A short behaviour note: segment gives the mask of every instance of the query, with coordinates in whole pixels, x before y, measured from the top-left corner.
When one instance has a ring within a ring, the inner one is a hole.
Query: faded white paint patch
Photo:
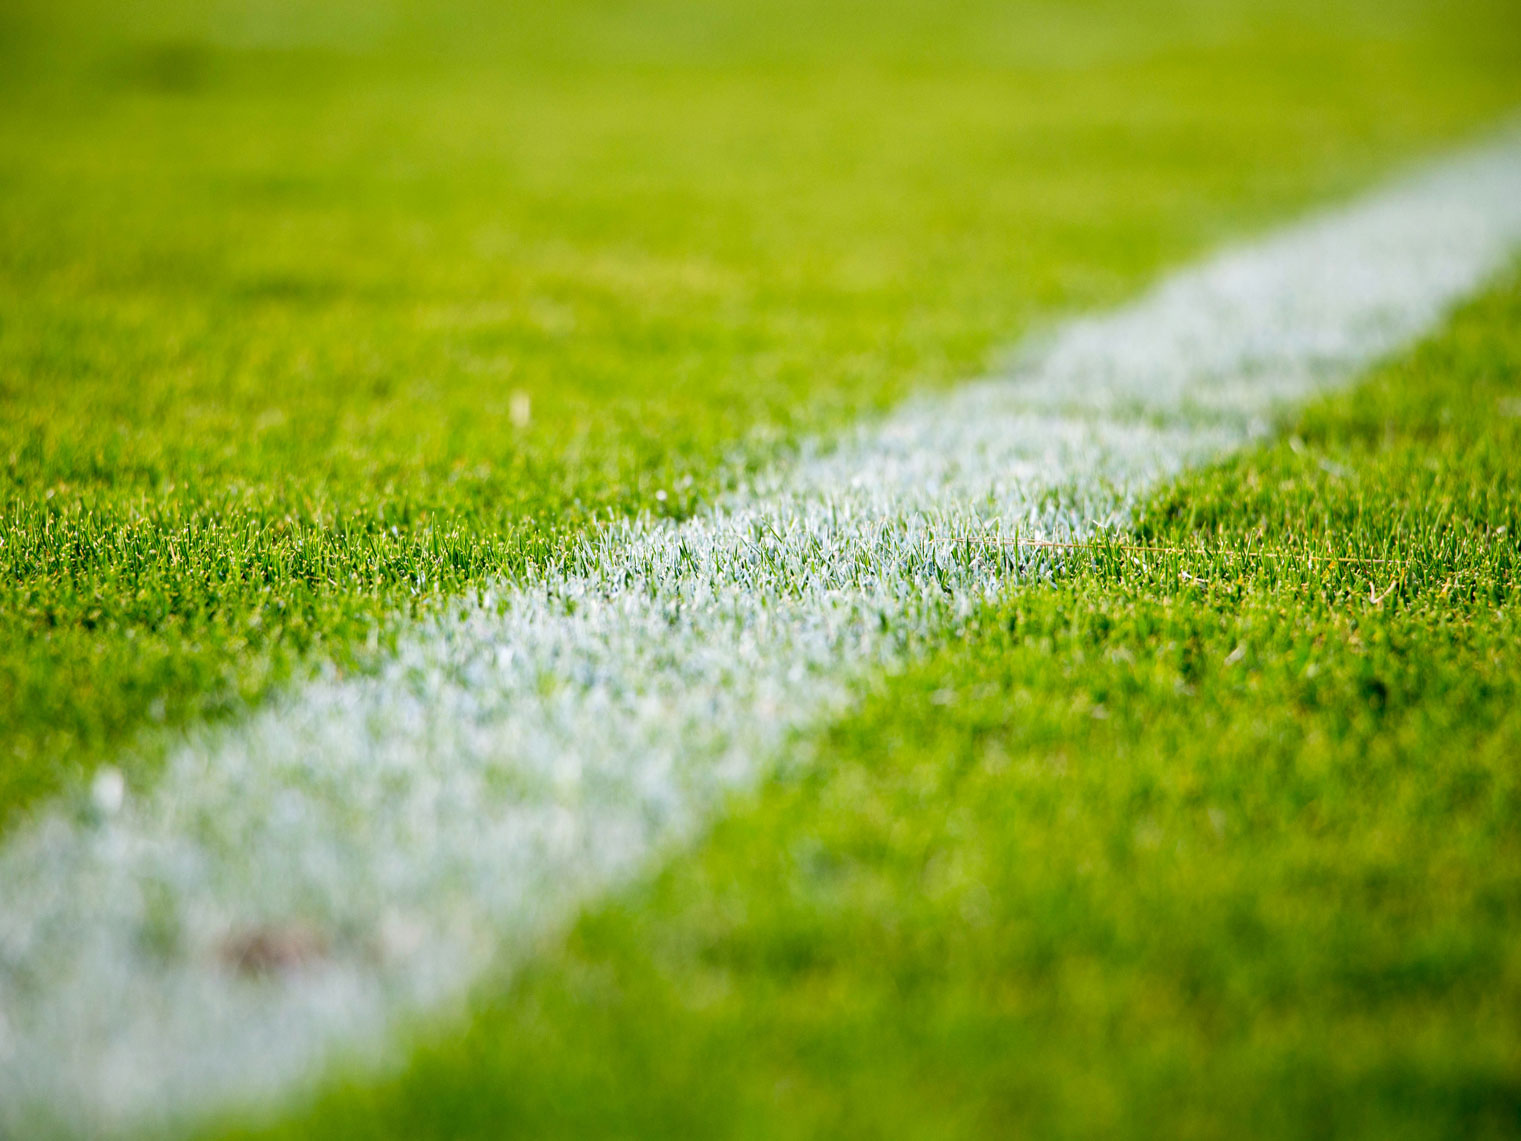
[[[379,676],[319,682],[285,696],[234,728],[191,731],[158,787],[140,798],[112,784],[85,813],[60,811],[7,843],[0,869],[0,1131],[39,1124],[105,1130],[282,1094],[311,1079],[338,1050],[379,1057],[399,1020],[458,1002],[473,979],[693,834],[731,791],[752,784],[794,733],[847,709],[853,684],[1043,564],[998,548],[944,542],[967,529],[1077,538],[1123,521],[1137,494],[1251,439],[1281,404],[1341,382],[1422,333],[1499,269],[1521,241],[1521,142],[1510,136],[1367,199],[1180,273],[1127,309],[1070,324],[1022,354],[1008,375],[922,401],[812,453],[680,526],[647,520],[607,527],[533,581],[415,630]]]

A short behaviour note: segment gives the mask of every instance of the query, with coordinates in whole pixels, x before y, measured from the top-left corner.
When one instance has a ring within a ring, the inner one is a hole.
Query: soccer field
[[[1521,1129],[1521,661],[1514,578],[1521,549],[1521,18],[1510,3],[853,3],[469,5],[22,3],[0,12],[0,592],[0,1133],[645,1136],[1509,1136]]]

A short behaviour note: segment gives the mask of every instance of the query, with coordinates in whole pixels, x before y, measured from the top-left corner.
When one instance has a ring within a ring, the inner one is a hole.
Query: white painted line
[[[935,536],[972,527],[1076,538],[1123,519],[1138,493],[1251,439],[1279,405],[1348,379],[1419,335],[1499,270],[1521,240],[1521,140],[1511,135],[1359,202],[1182,272],[1125,310],[1067,325],[1021,358],[1009,375],[921,401],[779,471],[681,526],[645,521],[603,529],[536,581],[416,630],[379,677],[324,681],[292,693],[235,727],[192,731],[155,789],[139,797],[105,775],[88,809],[63,809],[8,842],[0,862],[0,1133],[44,1124],[90,1130],[124,1127],[291,1092],[340,1051],[379,1059],[400,1019],[449,1007],[490,964],[508,962],[588,900],[686,842],[731,791],[750,786],[795,733],[847,708],[852,686],[1026,573],[997,548],[947,545]]]

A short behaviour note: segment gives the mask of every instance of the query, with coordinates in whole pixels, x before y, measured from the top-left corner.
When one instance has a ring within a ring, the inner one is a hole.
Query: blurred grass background
[[[113,757],[134,784],[152,778],[160,725],[235,712],[314,663],[364,669],[405,615],[545,558],[600,511],[682,513],[794,439],[983,368],[993,350],[1036,322],[1124,298],[1162,268],[1487,127],[1521,98],[1516,6],[1505,1],[1075,0],[1060,3],[646,0],[487,4],[9,2],[0,12],[0,822]]]

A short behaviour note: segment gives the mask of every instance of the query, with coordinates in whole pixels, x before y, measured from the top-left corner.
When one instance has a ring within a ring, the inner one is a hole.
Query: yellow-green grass
[[[687,512],[742,466],[922,387],[961,379],[1033,322],[1119,300],[1161,268],[1483,127],[1521,98],[1515,13],[1508,3],[1192,2],[1005,4],[725,3],[399,6],[205,5],[16,2],[0,18],[0,821],[112,756],[134,784],[149,778],[157,755],[150,726],[236,711],[315,661],[361,669],[409,612],[542,560],[599,512]]]
[[[938,652],[875,685],[858,714],[802,746],[763,789],[732,806],[697,851],[591,911],[524,970],[483,990],[467,1023],[431,1027],[398,1077],[341,1082],[269,1133],[279,1136],[784,1137],[1514,1137],[1521,1115],[1521,628],[1517,610],[1521,523],[1521,280],[1469,306],[1431,343],[1289,421],[1282,439],[1182,481],[1150,502],[1131,536],[1072,555],[1057,582],[1018,590],[976,616]]]

